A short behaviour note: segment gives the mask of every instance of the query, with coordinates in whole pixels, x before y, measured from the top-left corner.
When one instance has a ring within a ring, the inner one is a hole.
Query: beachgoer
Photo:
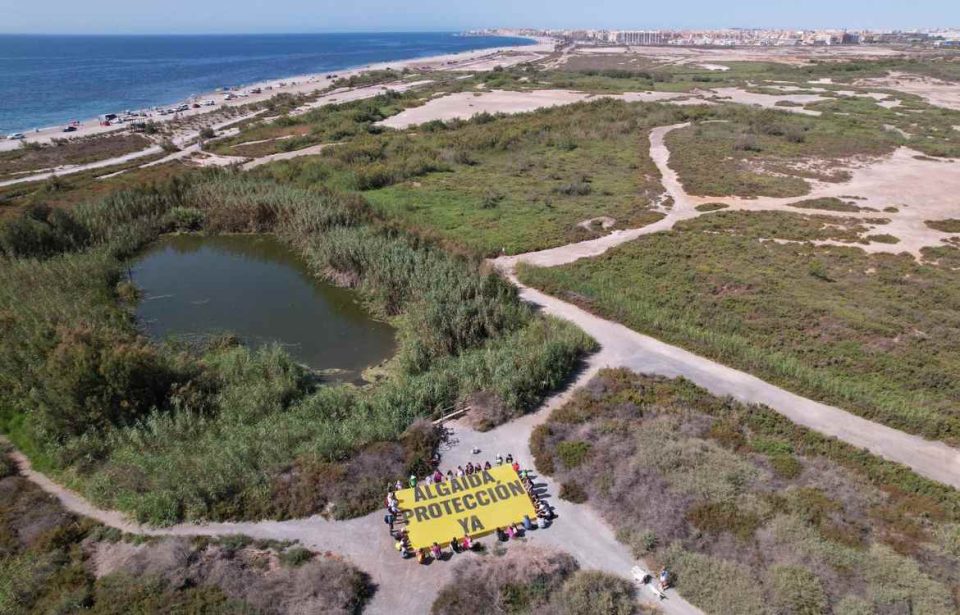
[[[416,486],[417,482],[417,478],[415,475],[411,474],[408,480],[409,486],[410,488],[414,488]]]
[[[499,453],[496,457],[496,464],[499,466],[503,464],[504,463],[504,459],[503,458]]]
[[[394,522],[396,518],[394,514],[388,511],[384,518],[384,522],[388,525],[391,532],[393,531]]]
[[[425,561],[427,557],[427,550],[425,549],[421,549],[417,551],[417,559],[418,563],[423,564]]]
[[[397,480],[395,484],[395,490],[402,490],[403,488],[403,484],[401,480]]]
[[[464,470],[462,466],[458,466],[458,468],[456,474],[457,477],[462,477],[466,474],[464,474]]]
[[[431,551],[434,558],[439,561],[442,555],[442,550],[438,543],[434,542],[431,548]]]
[[[534,529],[531,521],[528,515],[524,515],[522,523],[525,530],[530,530]]]
[[[453,537],[450,542],[451,549],[455,553],[461,553],[462,549],[457,538]]]
[[[511,453],[508,453],[506,459],[506,463],[508,464],[512,464],[513,462],[513,457]]]
[[[454,474],[452,470],[448,470],[446,474],[447,481],[453,478],[454,476]]]
[[[513,525],[508,525],[505,530],[505,534],[506,533],[508,537],[512,539],[516,537],[516,530]]]
[[[438,469],[434,471],[433,477],[434,483],[439,483],[443,481],[443,476],[442,472]]]
[[[666,568],[662,568],[659,574],[659,585],[661,590],[666,590],[669,586],[669,573]]]
[[[484,470],[490,470],[492,467],[489,461],[486,461],[484,465]]]
[[[520,469],[520,466],[518,462],[513,462],[512,465],[513,470],[518,473],[519,473]]]
[[[506,542],[508,539],[507,535],[503,528],[498,527],[496,530],[497,539],[502,542]]]
[[[464,551],[468,551],[472,549],[473,545],[471,538],[466,533],[462,539],[461,545]]]

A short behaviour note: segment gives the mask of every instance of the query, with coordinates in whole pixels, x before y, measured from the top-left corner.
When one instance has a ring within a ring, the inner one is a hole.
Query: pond
[[[131,264],[131,279],[143,292],[137,311],[138,322],[152,338],[197,340],[226,333],[236,334],[244,344],[254,347],[271,343],[280,344],[296,360],[316,370],[328,370],[338,380],[358,380],[362,370],[390,356],[395,348],[394,329],[385,323],[374,320],[359,302],[355,291],[337,287],[312,276],[305,263],[289,248],[274,237],[266,235],[232,235],[220,236],[170,235],[152,244]]]

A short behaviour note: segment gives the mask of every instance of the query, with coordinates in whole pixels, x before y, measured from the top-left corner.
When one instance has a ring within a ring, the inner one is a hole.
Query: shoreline
[[[155,105],[155,108],[174,108],[180,105],[209,100],[215,101],[215,105],[162,115],[153,108],[135,110],[148,114],[136,120],[160,123],[200,116],[230,107],[238,107],[253,103],[263,102],[279,94],[308,94],[325,89],[338,79],[350,77],[377,70],[394,69],[400,71],[406,68],[428,71],[443,70],[470,70],[470,65],[500,55],[519,52],[534,55],[552,52],[554,39],[538,37],[516,36],[505,32],[503,38],[523,38],[533,42],[527,44],[484,48],[431,56],[425,56],[379,62],[314,73],[274,78],[241,86],[234,90],[205,92],[166,105]],[[56,139],[74,140],[129,129],[132,122],[119,123],[101,127],[98,117],[83,120],[76,131],[63,133],[63,125],[43,127],[29,132],[21,131],[24,136],[23,140],[8,140],[5,135],[0,135],[0,151],[16,150],[22,142],[46,144]],[[245,96],[227,100],[226,96],[232,93],[249,91],[258,88],[262,90],[259,94],[249,93]]]

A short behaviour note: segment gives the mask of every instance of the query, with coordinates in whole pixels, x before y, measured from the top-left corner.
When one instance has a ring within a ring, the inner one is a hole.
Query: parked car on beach
[[[26,137],[21,133],[15,133],[8,135],[7,139],[12,140],[22,140]]]
[[[77,126],[73,125],[69,125],[65,127],[64,127],[62,131],[63,132],[73,132],[78,130]]]

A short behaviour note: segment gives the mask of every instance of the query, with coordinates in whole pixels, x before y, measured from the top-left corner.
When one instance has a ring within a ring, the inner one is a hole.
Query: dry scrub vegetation
[[[415,143],[431,149],[443,166],[417,177],[407,178],[367,194],[373,205],[385,214],[413,227],[485,255],[522,252],[556,246],[596,236],[598,231],[580,225],[581,221],[602,216],[614,219],[613,228],[631,228],[648,224],[663,216],[654,210],[662,194],[658,171],[649,156],[648,131],[654,126],[681,121],[689,112],[677,107],[631,104],[605,99],[505,117],[481,114],[468,121],[431,122],[420,127]],[[398,148],[408,139],[390,132],[379,139],[386,144],[383,163],[389,164],[405,151]],[[342,155],[335,148],[326,155],[332,159]]]
[[[779,243],[760,239],[814,240],[819,239],[855,240],[863,221],[777,212],[719,212],[679,224],[673,231],[647,236],[590,259],[555,268],[520,268],[521,280],[633,328],[755,374],[801,394],[831,403],[893,427],[951,443],[960,442],[960,353],[960,287],[957,266],[960,250],[950,247],[924,249],[926,260],[920,264],[908,255],[868,254],[856,248]]]
[[[152,145],[152,141],[140,135],[127,133],[117,135],[90,137],[82,139],[64,140],[47,145],[32,143],[23,143],[19,149],[0,153],[0,178],[33,171],[41,171],[69,164],[83,164],[111,158],[142,150]]]
[[[346,615],[359,613],[373,590],[364,574],[338,558],[319,556],[293,545],[253,540],[240,536],[216,540],[179,538],[147,539],[125,535],[63,511],[58,502],[18,474],[4,453],[0,458],[0,614],[13,615],[36,613],[91,613],[97,615],[139,613],[233,613],[284,614],[294,612],[320,612]]]
[[[605,370],[598,375],[535,431],[530,442],[538,469],[577,489],[616,529],[618,536],[639,556],[671,570],[681,595],[710,613],[735,615],[777,613],[901,613],[952,614],[960,607],[960,493],[842,443],[799,428],[769,410],[713,397],[686,381],[643,376],[624,370]]]
[[[540,613],[551,613],[561,615],[627,615],[653,613],[636,601],[634,585],[625,579],[597,571],[580,571],[576,559],[565,553],[521,544],[513,544],[510,549],[463,561],[456,565],[453,580],[441,589],[432,609],[434,615],[488,615]]]

